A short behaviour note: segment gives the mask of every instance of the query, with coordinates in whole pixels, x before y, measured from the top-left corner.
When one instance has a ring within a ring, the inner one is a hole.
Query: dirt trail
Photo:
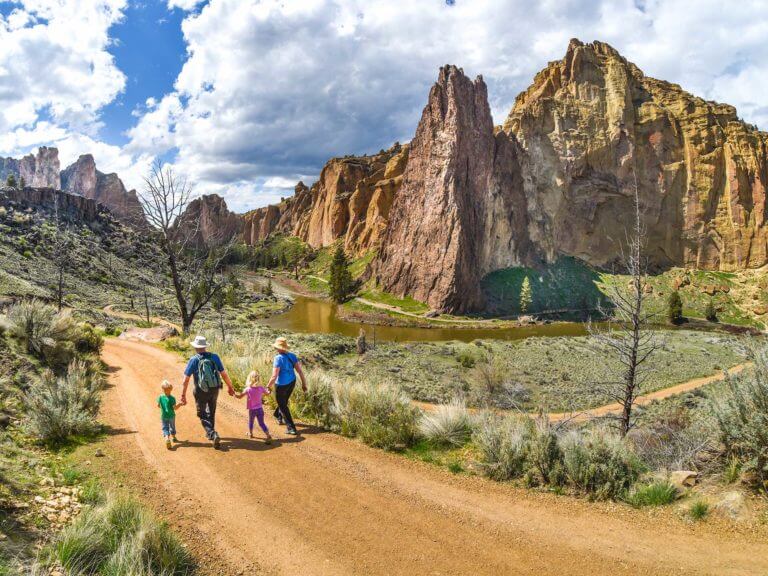
[[[161,444],[156,400],[163,377],[178,381],[184,366],[176,356],[150,345],[111,339],[106,342],[103,357],[111,371],[105,416],[120,432],[111,438],[111,451],[149,499],[157,500],[181,534],[195,534],[194,549],[213,547],[217,574],[242,573],[329,575],[344,574],[430,575],[489,574],[586,575],[689,574],[746,575],[768,573],[768,543],[709,525],[687,526],[672,517],[659,518],[615,505],[595,505],[573,499],[537,494],[476,478],[461,477],[304,426],[300,438],[285,437],[268,417],[277,439],[271,446],[244,438],[244,409],[239,401],[223,396],[217,420],[224,450],[215,452],[204,439],[192,405],[179,409],[177,421],[182,445],[170,452]]]

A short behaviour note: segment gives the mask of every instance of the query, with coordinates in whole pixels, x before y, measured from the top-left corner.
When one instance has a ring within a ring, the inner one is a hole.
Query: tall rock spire
[[[446,66],[440,69],[438,80],[432,88],[411,146],[402,186],[390,211],[388,228],[376,267],[375,277],[385,290],[427,302],[434,308],[450,311],[465,311],[479,308],[484,304],[479,278],[491,268],[514,265],[527,249],[525,222],[525,202],[519,177],[516,143],[504,133],[495,134],[484,81],[481,77],[472,81],[456,66]],[[515,236],[513,222],[524,225]]]

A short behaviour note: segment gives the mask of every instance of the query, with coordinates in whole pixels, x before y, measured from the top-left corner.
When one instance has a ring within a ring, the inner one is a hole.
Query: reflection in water
[[[336,316],[336,304],[304,296],[294,295],[295,304],[288,312],[262,321],[273,328],[306,333],[335,333],[353,337],[358,335],[360,328],[364,328],[369,339],[375,338],[384,341],[432,341],[455,340],[469,342],[478,339],[496,339],[513,340],[536,336],[577,336],[586,334],[586,326],[581,323],[560,323],[499,329],[469,328],[422,328],[381,326],[343,321]]]

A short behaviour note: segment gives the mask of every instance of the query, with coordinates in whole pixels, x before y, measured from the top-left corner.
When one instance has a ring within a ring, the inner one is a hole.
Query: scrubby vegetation
[[[26,574],[46,574],[63,568],[67,574],[131,574],[141,575],[190,574],[193,566],[187,553],[167,530],[137,504],[121,497],[107,500],[97,480],[69,462],[67,455],[74,446],[86,444],[100,428],[97,417],[103,383],[102,368],[97,355],[103,343],[100,333],[88,324],[78,324],[68,311],[59,312],[38,299],[14,304],[0,320],[0,402],[0,574],[11,576]],[[55,540],[39,555],[36,546],[49,537]]]
[[[741,469],[749,475],[752,482],[763,489],[768,491],[768,346],[751,342],[748,347],[750,357],[754,364],[753,368],[745,373],[729,378],[727,384],[714,401],[714,412],[719,428],[720,440],[726,449],[726,453],[739,463]]]
[[[184,576],[194,573],[194,563],[190,553],[175,537],[164,523],[160,522],[137,501],[123,496],[109,496],[105,503],[86,508],[71,525],[67,526],[43,552],[43,564],[51,566],[62,566],[72,576],[98,574],[144,576]]]
[[[37,437],[47,442],[61,442],[72,436],[89,434],[99,429],[95,419],[100,405],[100,395],[104,386],[103,378],[97,369],[92,364],[79,360],[74,360],[63,375],[58,376],[49,370],[45,370],[25,395],[29,427]]]

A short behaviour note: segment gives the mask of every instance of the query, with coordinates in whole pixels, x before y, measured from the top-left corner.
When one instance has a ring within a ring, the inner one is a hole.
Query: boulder
[[[149,328],[143,328],[131,327],[127,329],[120,334],[119,339],[134,341],[139,341],[151,343],[157,343],[178,335],[178,330],[172,327],[166,326],[157,326]]]
[[[698,480],[698,472],[683,470],[671,472],[669,476],[669,482],[681,491],[687,488],[690,488],[696,485]]]
[[[715,510],[720,514],[726,517],[734,520],[738,520],[744,517],[747,508],[745,498],[743,493],[736,491],[731,491],[723,494],[719,499],[715,506]]]

